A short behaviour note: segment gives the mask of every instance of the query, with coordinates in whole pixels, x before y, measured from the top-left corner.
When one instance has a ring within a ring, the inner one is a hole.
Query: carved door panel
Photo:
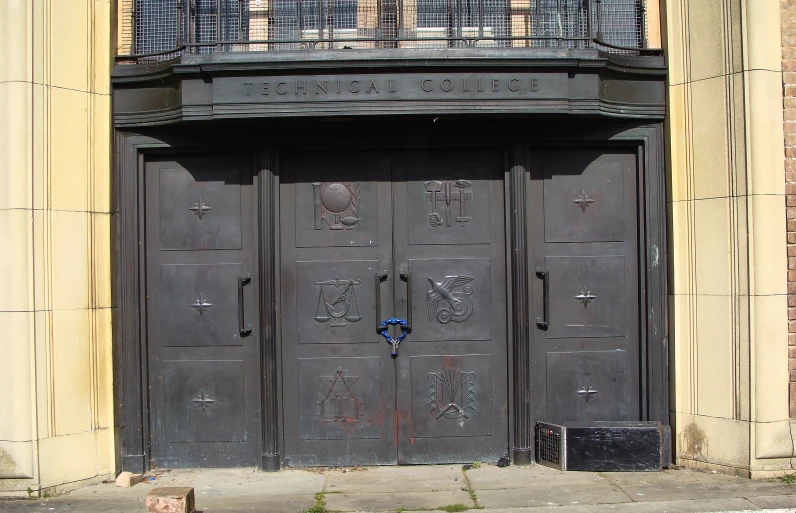
[[[390,299],[392,283],[388,276],[383,280],[376,277],[390,268],[392,259],[392,202],[389,158],[384,155],[364,152],[303,153],[282,155],[280,171],[281,297],[285,463],[292,465],[367,465],[395,463],[394,416],[394,366],[387,346],[377,332],[377,325],[392,307]],[[383,313],[376,310],[380,299],[384,301]]]
[[[507,404],[506,276],[505,272],[503,187],[500,153],[472,151],[410,153],[396,159],[394,191],[395,213],[395,273],[405,276],[402,282],[396,282],[395,309],[403,315],[411,308],[412,331],[402,343],[397,359],[398,461],[405,464],[495,461],[507,452],[508,419]]]
[[[251,157],[247,155],[201,155],[147,161],[145,179],[146,279],[146,318],[149,370],[152,466],[164,467],[220,467],[257,465],[260,435],[259,327],[257,318],[255,204]]]
[[[280,175],[281,267],[285,452],[290,465],[335,465],[462,462],[497,459],[507,449],[506,366],[506,321],[503,190],[499,156],[488,151],[411,153],[307,153],[283,156]],[[381,320],[407,316],[408,280],[412,282],[412,333],[402,342],[396,359],[391,358],[391,348],[376,331]]]
[[[537,419],[551,422],[572,421],[640,420],[640,305],[637,206],[637,168],[635,155],[629,153],[593,151],[537,152],[531,162],[529,237],[531,248],[531,272],[534,294],[533,306],[537,317],[531,367],[534,379]]]

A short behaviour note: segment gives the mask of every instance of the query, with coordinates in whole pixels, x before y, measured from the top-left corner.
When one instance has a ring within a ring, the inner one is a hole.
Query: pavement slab
[[[476,492],[478,504],[485,508],[522,508],[544,506],[563,506],[583,504],[598,504],[631,502],[630,498],[620,490],[608,484],[600,484],[583,488],[579,488],[575,486],[551,487],[543,486],[535,486],[524,489],[498,490],[485,490]]]
[[[603,473],[605,477],[616,484],[636,502],[681,500],[679,499],[694,499],[729,498],[787,494],[794,493],[794,487],[778,481],[756,481],[732,476],[680,470],[670,470],[656,473]]]
[[[729,513],[753,511],[763,513],[751,503],[743,499],[735,498],[734,499],[677,501],[670,501],[650,503],[594,504],[581,504],[565,506],[546,506],[514,509],[489,509],[487,513],[712,513],[716,512]]]
[[[748,501],[761,508],[771,509],[782,508],[788,508],[792,510],[796,510],[796,495],[775,495],[773,496],[763,496],[747,497]]]
[[[384,511],[395,511],[399,509],[412,510],[435,510],[442,507],[457,504],[463,504],[469,507],[474,506],[467,492],[460,490],[456,491],[416,492],[384,493],[365,493],[343,494],[332,493],[325,496],[327,510],[333,511],[342,511],[346,512],[357,511],[379,512]]]
[[[511,467],[481,466],[480,468],[467,471],[468,483],[475,492],[480,505],[486,508],[519,508],[558,505],[619,503],[633,501],[621,489],[609,480],[596,473],[586,472],[563,472],[542,466],[530,467]]]
[[[425,466],[367,467],[347,471],[341,470],[332,470],[328,472],[329,479],[326,490],[330,492],[359,493],[379,493],[390,492],[394,493],[415,492],[450,491],[460,491],[466,484],[461,465],[431,465]]]

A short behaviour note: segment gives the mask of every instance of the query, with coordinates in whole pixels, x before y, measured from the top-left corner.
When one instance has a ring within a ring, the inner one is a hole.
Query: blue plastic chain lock
[[[396,357],[399,355],[397,350],[398,346],[408,333],[408,323],[406,320],[395,318],[391,318],[381,322],[379,332],[392,347],[391,356]],[[391,335],[387,332],[390,325],[399,325],[401,328],[401,333],[397,339],[393,339]]]

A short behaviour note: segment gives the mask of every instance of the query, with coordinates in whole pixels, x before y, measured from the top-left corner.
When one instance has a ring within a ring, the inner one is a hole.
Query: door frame
[[[306,140],[296,140],[297,129],[274,139],[270,147],[244,130],[231,142],[218,136],[217,126],[206,125],[204,131],[182,127],[164,132],[116,132],[112,193],[115,216],[110,227],[115,245],[112,257],[115,427],[119,437],[117,444],[121,469],[141,473],[150,469],[146,352],[143,263],[145,256],[142,244],[143,185],[144,161],[147,155],[220,149],[252,153],[256,157],[258,198],[262,379],[262,469],[279,470],[284,452],[282,399],[279,281],[279,151],[294,147],[307,148]],[[504,148],[504,179],[507,275],[508,339],[509,454],[515,465],[533,462],[533,413],[530,407],[533,391],[529,377],[532,307],[532,275],[528,255],[528,211],[526,207],[530,147],[620,147],[636,153],[639,173],[638,202],[640,237],[639,254],[645,265],[639,279],[641,292],[646,299],[645,326],[642,336],[642,418],[669,426],[666,210],[666,176],[664,164],[664,127],[662,122],[622,124],[599,123],[579,130],[572,130],[579,118],[571,117],[552,130],[539,123],[539,129],[517,130],[517,119],[490,120],[500,128],[473,134],[465,128],[409,146],[433,144],[435,148],[462,146],[476,140],[479,146]],[[375,145],[397,147],[377,138]],[[332,143],[318,144],[318,149],[331,147]]]

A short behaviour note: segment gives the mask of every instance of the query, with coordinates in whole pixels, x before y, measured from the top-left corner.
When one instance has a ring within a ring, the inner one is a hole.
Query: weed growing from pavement
[[[327,513],[325,499],[325,492],[322,492],[315,494],[315,504],[303,513]]]
[[[782,482],[790,485],[796,483],[796,474],[786,474],[781,477]]]
[[[471,509],[469,506],[459,503],[455,504],[444,506],[439,508],[439,510],[444,511],[448,513],[457,513],[465,511]]]

